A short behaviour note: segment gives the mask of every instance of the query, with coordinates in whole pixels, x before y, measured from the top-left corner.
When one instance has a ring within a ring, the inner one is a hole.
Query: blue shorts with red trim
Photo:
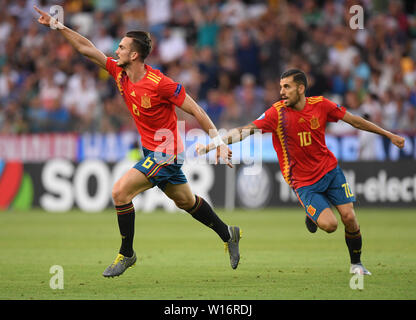
[[[144,158],[135,164],[134,168],[145,174],[148,179],[154,186],[158,186],[163,191],[165,188],[167,183],[176,184],[183,184],[188,182],[181,168],[184,161],[184,152],[177,155],[171,155],[164,153],[151,151],[143,147]]]
[[[301,187],[295,190],[299,200],[304,208],[307,214],[313,221],[317,222],[318,217],[324,209],[329,208],[333,205],[335,206],[352,202],[355,202],[355,198],[340,167],[338,166],[326,174],[318,181],[312,185]]]

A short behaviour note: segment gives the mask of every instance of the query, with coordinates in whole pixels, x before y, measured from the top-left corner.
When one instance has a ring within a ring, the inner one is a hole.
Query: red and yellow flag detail
[[[161,79],[162,78],[158,76],[154,73],[149,71],[147,76],[147,80],[148,79],[156,83],[157,85],[160,81]]]
[[[123,74],[124,71],[120,71],[117,76],[116,81],[116,83],[121,95],[123,95],[124,90],[123,90],[122,86],[121,81]]]
[[[141,96],[141,107],[147,109],[147,108],[151,108],[152,104],[151,106],[151,101],[150,97],[145,94],[146,95]]]
[[[286,182],[291,186],[290,169],[287,145],[285,138],[284,130],[283,119],[284,102],[280,101],[273,105],[276,109],[278,116],[278,123],[276,131],[279,140],[282,148],[283,161],[282,170],[282,174]]]
[[[172,164],[176,157],[176,155],[173,155],[166,161],[156,165],[155,167],[151,169],[151,170],[147,175],[148,179],[149,178],[157,174],[160,170],[162,168],[167,165]]]
[[[316,208],[315,208],[311,205],[310,204],[307,208],[307,212],[312,216],[316,213]]]
[[[313,129],[314,130],[319,128],[320,127],[320,123],[318,118],[314,115],[314,117],[313,115],[310,121],[311,129]]]
[[[323,96],[317,96],[315,97],[307,97],[307,102],[310,104],[315,104],[319,102],[322,102],[323,100]]]

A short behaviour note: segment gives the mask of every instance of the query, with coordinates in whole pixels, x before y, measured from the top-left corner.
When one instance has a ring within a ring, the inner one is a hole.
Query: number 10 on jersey
[[[348,184],[349,183],[343,183],[345,184],[342,184],[343,189],[344,187],[345,193],[347,198],[349,198],[355,195],[351,192],[351,190]]]
[[[302,147],[306,146],[311,145],[312,140],[311,139],[311,132],[299,132],[298,135],[300,139],[300,146]]]

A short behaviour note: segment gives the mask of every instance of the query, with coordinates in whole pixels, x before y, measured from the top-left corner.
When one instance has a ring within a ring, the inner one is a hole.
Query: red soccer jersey
[[[283,100],[275,103],[261,116],[253,122],[256,126],[264,132],[272,132],[273,136],[273,145],[278,157],[281,171],[286,181],[291,187],[295,189],[315,183],[328,172],[337,166],[337,160],[331,151],[327,148],[325,140],[325,130],[327,122],[336,122],[344,117],[346,109],[321,96],[316,97],[307,97],[305,107],[301,112],[285,106]]]
[[[128,108],[134,119],[136,126],[141,137],[142,146],[147,149],[154,151],[164,152],[168,154],[174,154],[181,153],[184,149],[183,144],[177,126],[177,116],[175,110],[175,106],[181,106],[186,96],[185,90],[181,84],[177,83],[157,70],[145,65],[147,71],[143,78],[136,83],[132,83],[123,69],[118,67],[115,59],[108,57],[106,64],[106,69],[116,81],[117,86]]]

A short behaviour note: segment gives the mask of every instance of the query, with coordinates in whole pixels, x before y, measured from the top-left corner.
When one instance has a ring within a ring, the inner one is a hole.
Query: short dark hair
[[[144,61],[150,53],[152,49],[152,41],[149,33],[148,32],[140,31],[128,31],[125,36],[133,39],[132,48],[133,50],[138,52],[140,56],[141,61],[144,62]]]
[[[291,69],[287,71],[283,72],[280,78],[282,79],[285,78],[292,76],[293,76],[294,82],[298,84],[303,84],[305,87],[305,92],[307,88],[307,78],[305,74],[302,70],[296,69]]]

